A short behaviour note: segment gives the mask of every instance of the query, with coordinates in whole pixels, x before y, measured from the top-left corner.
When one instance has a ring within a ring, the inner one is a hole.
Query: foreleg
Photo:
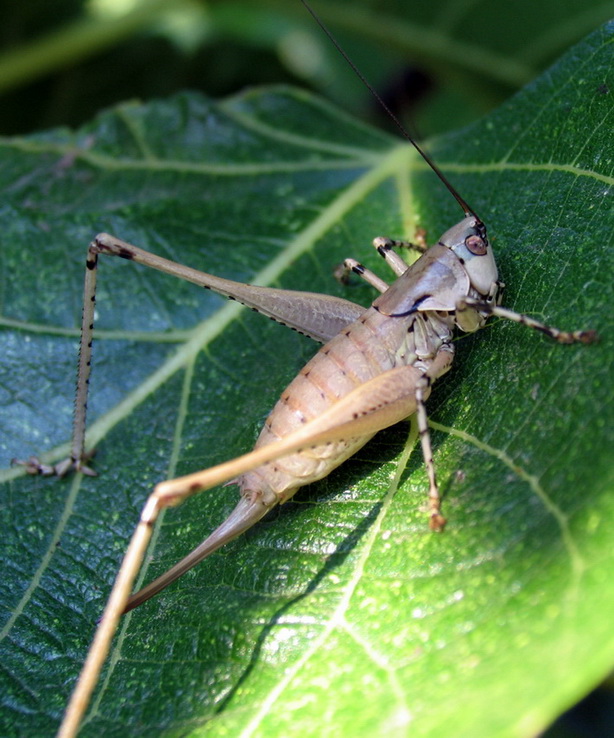
[[[569,344],[577,342],[584,343],[591,343],[597,341],[597,333],[593,330],[587,330],[567,332],[540,322],[528,316],[491,303],[470,297],[466,297],[458,303],[456,310],[458,314],[471,309],[485,315],[499,317],[516,322],[543,333],[557,342],[564,344]]]

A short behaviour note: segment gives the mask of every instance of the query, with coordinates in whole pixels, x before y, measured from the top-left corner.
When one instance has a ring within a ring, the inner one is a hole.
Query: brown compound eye
[[[487,247],[486,243],[483,238],[477,235],[468,236],[465,240],[465,244],[467,248],[472,254],[477,255],[485,255],[487,252]]]

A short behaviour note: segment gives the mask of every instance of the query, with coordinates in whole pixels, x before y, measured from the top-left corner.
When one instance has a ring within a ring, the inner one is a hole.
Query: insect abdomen
[[[398,336],[382,335],[382,316],[372,309],[368,309],[363,316],[321,348],[286,389],[268,417],[254,448],[270,444],[288,435],[310,420],[319,416],[333,404],[374,377],[394,367],[398,362]],[[287,456],[251,471],[237,479],[242,495],[252,498],[260,497],[265,505],[270,506],[288,500],[300,487],[322,478],[358,451],[375,433],[317,446]],[[395,329],[407,335],[407,322],[398,320]]]

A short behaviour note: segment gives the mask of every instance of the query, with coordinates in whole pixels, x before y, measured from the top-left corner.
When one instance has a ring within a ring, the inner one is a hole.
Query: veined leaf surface
[[[612,297],[612,26],[605,27],[574,49],[551,70],[482,122],[432,144],[433,156],[490,229],[507,292],[505,304],[567,329],[594,328],[602,337],[598,346],[557,346],[518,325],[493,321],[481,333],[458,340],[455,368],[437,384],[429,402],[436,462],[450,524],[442,536],[429,533],[421,507],[427,485],[419,451],[407,456],[403,424],[382,434],[327,480],[313,486],[123,621],[82,735],[436,735],[452,724],[456,735],[533,735],[604,675],[612,663],[612,430],[611,311]],[[55,480],[26,477],[9,459],[36,454],[58,460],[69,434],[85,246],[95,232],[105,230],[166,257],[233,279],[334,293],[369,304],[369,287],[344,288],[331,278],[332,267],[349,254],[385,274],[369,243],[376,234],[410,238],[419,223],[432,240],[461,217],[456,204],[408,146],[357,123],[329,105],[296,90],[271,87],[214,104],[189,93],[160,103],[120,105],[77,133],[62,130],[0,142],[1,234],[3,529],[2,734],[48,735],[56,728],[140,509],[156,480],[209,466],[248,450],[276,397],[317,347],[308,340],[207,292],[123,262],[102,262],[98,299],[99,319],[90,410],[99,478]],[[142,576],[149,580],[173,563],[225,517],[237,498],[233,487],[197,497],[163,517]]]

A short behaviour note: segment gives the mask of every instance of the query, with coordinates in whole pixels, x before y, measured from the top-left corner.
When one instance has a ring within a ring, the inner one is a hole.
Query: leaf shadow
[[[230,689],[217,705],[211,716],[222,715],[259,663],[261,654],[271,633],[289,611],[316,591],[319,585],[335,570],[342,567],[348,557],[371,528],[379,516],[385,501],[384,496],[374,501],[372,506],[356,526],[337,544],[334,552],[327,557],[322,567],[305,586],[302,592],[280,606],[263,627],[254,643],[249,661]],[[380,464],[391,461],[401,453],[403,446],[407,441],[407,423],[399,423],[378,433],[366,446],[363,459],[359,457],[341,467],[335,474],[343,474],[342,479],[334,480],[332,492],[316,495],[320,499],[329,498],[343,486],[358,484],[367,475],[364,465],[371,449],[371,454],[376,455]],[[399,480],[400,485],[424,465],[419,442],[416,454],[412,454]],[[454,477],[442,479],[441,490],[444,500],[454,485]],[[293,514],[289,504],[286,510],[278,511],[278,514]],[[314,495],[309,495],[310,501],[314,501]],[[440,440],[434,445],[438,446],[444,440]],[[382,449],[387,449],[387,453],[382,453]]]
[[[213,714],[218,715],[223,713],[234,697],[239,691],[259,662],[259,658],[267,639],[273,630],[279,623],[282,617],[296,605],[309,596],[316,590],[320,583],[336,569],[343,565],[347,557],[354,549],[376,520],[383,504],[383,500],[378,500],[362,520],[337,546],[335,552],[329,555],[321,569],[308,583],[302,592],[282,605],[270,618],[268,623],[263,627],[254,645],[249,662],[232,687],[218,704]]]

